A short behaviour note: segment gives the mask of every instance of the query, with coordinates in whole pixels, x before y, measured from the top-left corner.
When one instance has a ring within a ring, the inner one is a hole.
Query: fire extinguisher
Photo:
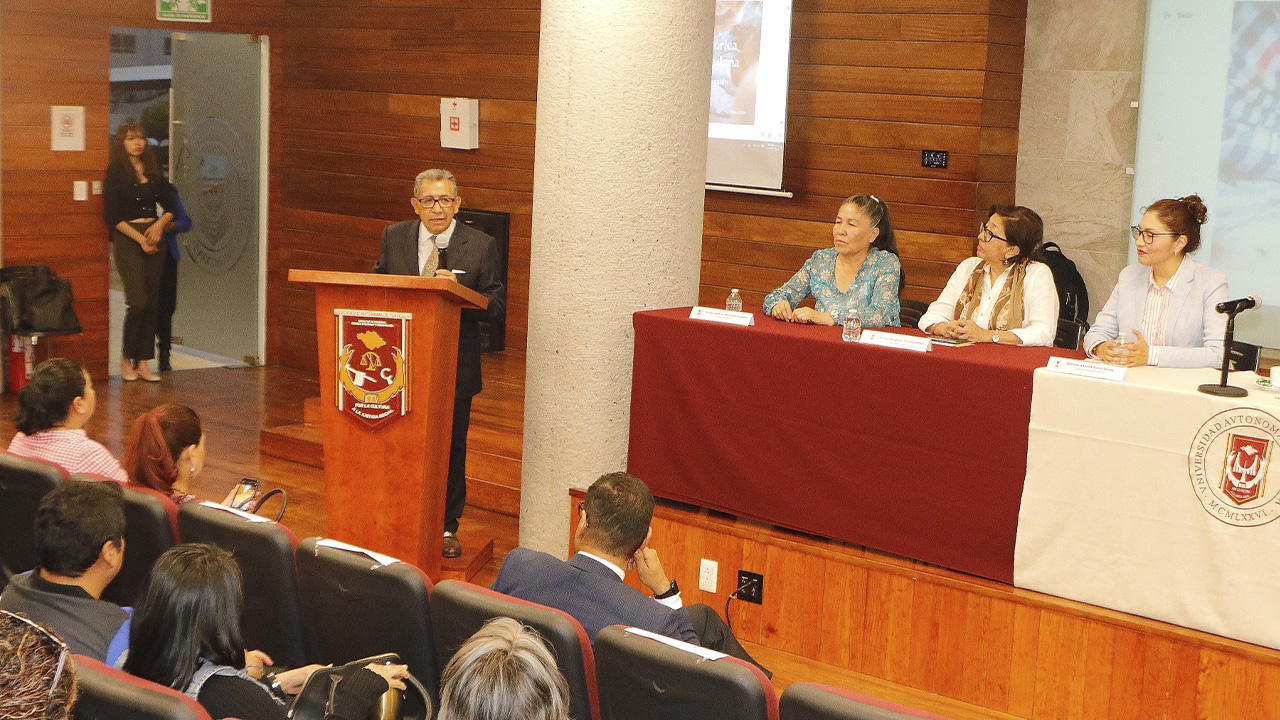
[[[9,364],[9,392],[18,393],[27,383],[32,370],[33,349],[29,338],[11,334],[10,339]]]

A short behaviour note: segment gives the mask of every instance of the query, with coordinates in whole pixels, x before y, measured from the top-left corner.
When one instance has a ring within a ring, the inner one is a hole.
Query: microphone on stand
[[[1251,295],[1244,298],[1226,301],[1219,303],[1215,306],[1216,311],[1228,316],[1224,340],[1224,352],[1222,361],[1220,382],[1216,384],[1202,384],[1197,387],[1200,392],[1221,397],[1241,398],[1249,395],[1245,389],[1227,384],[1227,380],[1230,364],[1231,349],[1234,342],[1234,326],[1236,315],[1245,310],[1261,306],[1262,302],[1259,296]]]
[[[1230,314],[1253,308],[1260,307],[1263,303],[1258,295],[1251,295],[1244,298],[1222,302],[1217,304],[1215,308],[1217,312],[1225,314]]]

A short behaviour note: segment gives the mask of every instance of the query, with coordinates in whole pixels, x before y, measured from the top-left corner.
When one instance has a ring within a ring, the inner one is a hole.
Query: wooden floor
[[[97,382],[98,408],[87,429],[89,434],[120,456],[129,424],[141,413],[165,402],[179,402],[195,408],[202,418],[206,435],[207,461],[194,490],[200,497],[221,498],[243,475],[260,479],[266,489],[278,487],[288,490],[290,502],[284,522],[300,537],[326,534],[322,470],[259,453],[258,440],[261,428],[301,422],[303,400],[320,394],[315,378],[305,373],[273,367],[263,368],[190,370],[166,374],[162,383],[122,382],[118,379]],[[793,682],[804,680],[848,688],[960,720],[1005,719],[1013,716],[765,646],[743,642],[759,661],[774,671],[774,685],[779,693]],[[494,538],[494,557],[473,581],[488,586],[507,552],[518,543],[518,517],[469,507],[463,517],[462,542],[481,536]],[[0,397],[0,443],[6,444],[14,432],[12,421],[17,399],[10,393]]]

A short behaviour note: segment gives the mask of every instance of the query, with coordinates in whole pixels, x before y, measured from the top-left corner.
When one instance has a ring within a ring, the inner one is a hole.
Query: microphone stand
[[[1226,313],[1228,317],[1226,328],[1220,381],[1218,384],[1206,383],[1198,386],[1198,392],[1221,397],[1236,398],[1246,397],[1249,393],[1245,389],[1227,384],[1230,362],[1231,350],[1233,343],[1235,316],[1241,311],[1237,309]]]

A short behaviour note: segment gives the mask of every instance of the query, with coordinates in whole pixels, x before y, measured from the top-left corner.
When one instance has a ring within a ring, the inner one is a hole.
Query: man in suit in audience
[[[713,609],[703,603],[684,607],[677,583],[666,575],[656,551],[648,545],[655,502],[644,482],[622,471],[604,475],[591,485],[581,506],[575,537],[577,552],[568,562],[530,549],[516,548],[507,555],[492,588],[501,593],[562,610],[577,619],[593,639],[603,627],[619,624],[647,630],[746,660],[771,675],[747,653]],[[625,572],[634,567],[642,584],[653,592],[652,598],[624,583]]]
[[[40,565],[32,571],[12,577],[0,598],[0,609],[21,613],[53,630],[73,651],[111,664],[127,647],[130,615],[117,605],[99,598],[123,564],[125,523],[123,493],[120,484],[103,481],[71,481],[60,485],[45,495],[38,507],[34,524],[34,539]]]
[[[447,170],[429,169],[416,176],[411,202],[419,218],[390,225],[383,231],[379,258],[373,269],[373,273],[429,276],[449,279],[483,295],[489,300],[486,310],[465,309],[461,311],[455,392],[445,508],[444,536],[441,554],[447,558],[460,557],[462,549],[456,534],[465,505],[466,492],[465,471],[466,445],[472,400],[482,389],[480,354],[479,322],[483,319],[496,323],[504,318],[506,297],[497,242],[491,236],[455,220],[455,215],[461,206],[456,180]]]

